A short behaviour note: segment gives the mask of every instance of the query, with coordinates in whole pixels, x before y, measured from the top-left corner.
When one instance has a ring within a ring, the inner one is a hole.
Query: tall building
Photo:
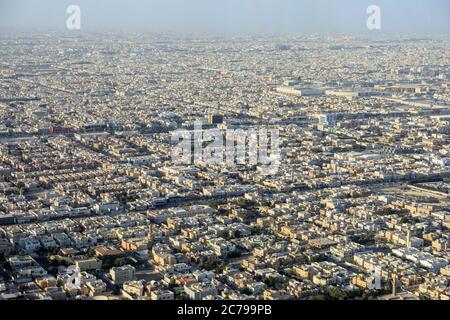
[[[133,266],[129,265],[124,265],[126,266],[115,267],[111,268],[110,273],[112,279],[114,283],[119,285],[124,283],[125,282],[133,280],[135,273],[135,269]]]
[[[319,125],[330,127],[334,127],[336,124],[336,118],[334,114],[333,114],[327,113],[329,114],[321,114],[319,117]]]

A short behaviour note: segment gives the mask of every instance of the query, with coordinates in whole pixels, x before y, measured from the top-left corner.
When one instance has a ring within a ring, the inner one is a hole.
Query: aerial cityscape
[[[69,31],[4,31],[0,35],[0,300],[450,300],[450,35],[362,34],[211,35],[117,31],[75,32]]]

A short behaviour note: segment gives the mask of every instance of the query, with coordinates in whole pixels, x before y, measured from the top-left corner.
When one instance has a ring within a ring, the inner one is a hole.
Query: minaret
[[[397,294],[397,276],[395,272],[392,277],[392,297],[395,297]]]
[[[153,235],[153,227],[152,223],[150,223],[148,229],[147,239],[150,241],[152,241]]]
[[[392,297],[398,296],[397,295],[397,279],[398,267],[396,267],[394,273],[392,275]]]
[[[411,230],[408,229],[407,232],[407,234],[406,245],[409,250],[411,247]]]

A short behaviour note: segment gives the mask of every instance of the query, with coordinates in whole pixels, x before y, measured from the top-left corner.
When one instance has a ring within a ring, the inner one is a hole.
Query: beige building
[[[151,300],[174,300],[174,294],[172,291],[166,290],[155,290],[157,291],[152,291],[150,296]]]
[[[102,261],[98,259],[94,258],[92,258],[90,259],[76,260],[75,262],[75,266],[81,271],[96,270],[100,270],[102,267]]]

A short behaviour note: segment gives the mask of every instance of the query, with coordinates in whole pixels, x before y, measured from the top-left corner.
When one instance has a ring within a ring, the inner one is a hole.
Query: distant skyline
[[[450,33],[450,1],[445,0],[267,0],[116,0],[0,0],[0,32],[18,29],[56,29],[65,30],[67,16],[66,7],[72,4],[80,5],[82,16],[82,32],[92,30],[167,32],[252,34],[257,33],[271,34],[288,33],[308,34],[313,33],[431,33],[446,34]],[[373,4],[381,7],[382,30],[370,32],[366,27],[367,14],[366,8]]]

